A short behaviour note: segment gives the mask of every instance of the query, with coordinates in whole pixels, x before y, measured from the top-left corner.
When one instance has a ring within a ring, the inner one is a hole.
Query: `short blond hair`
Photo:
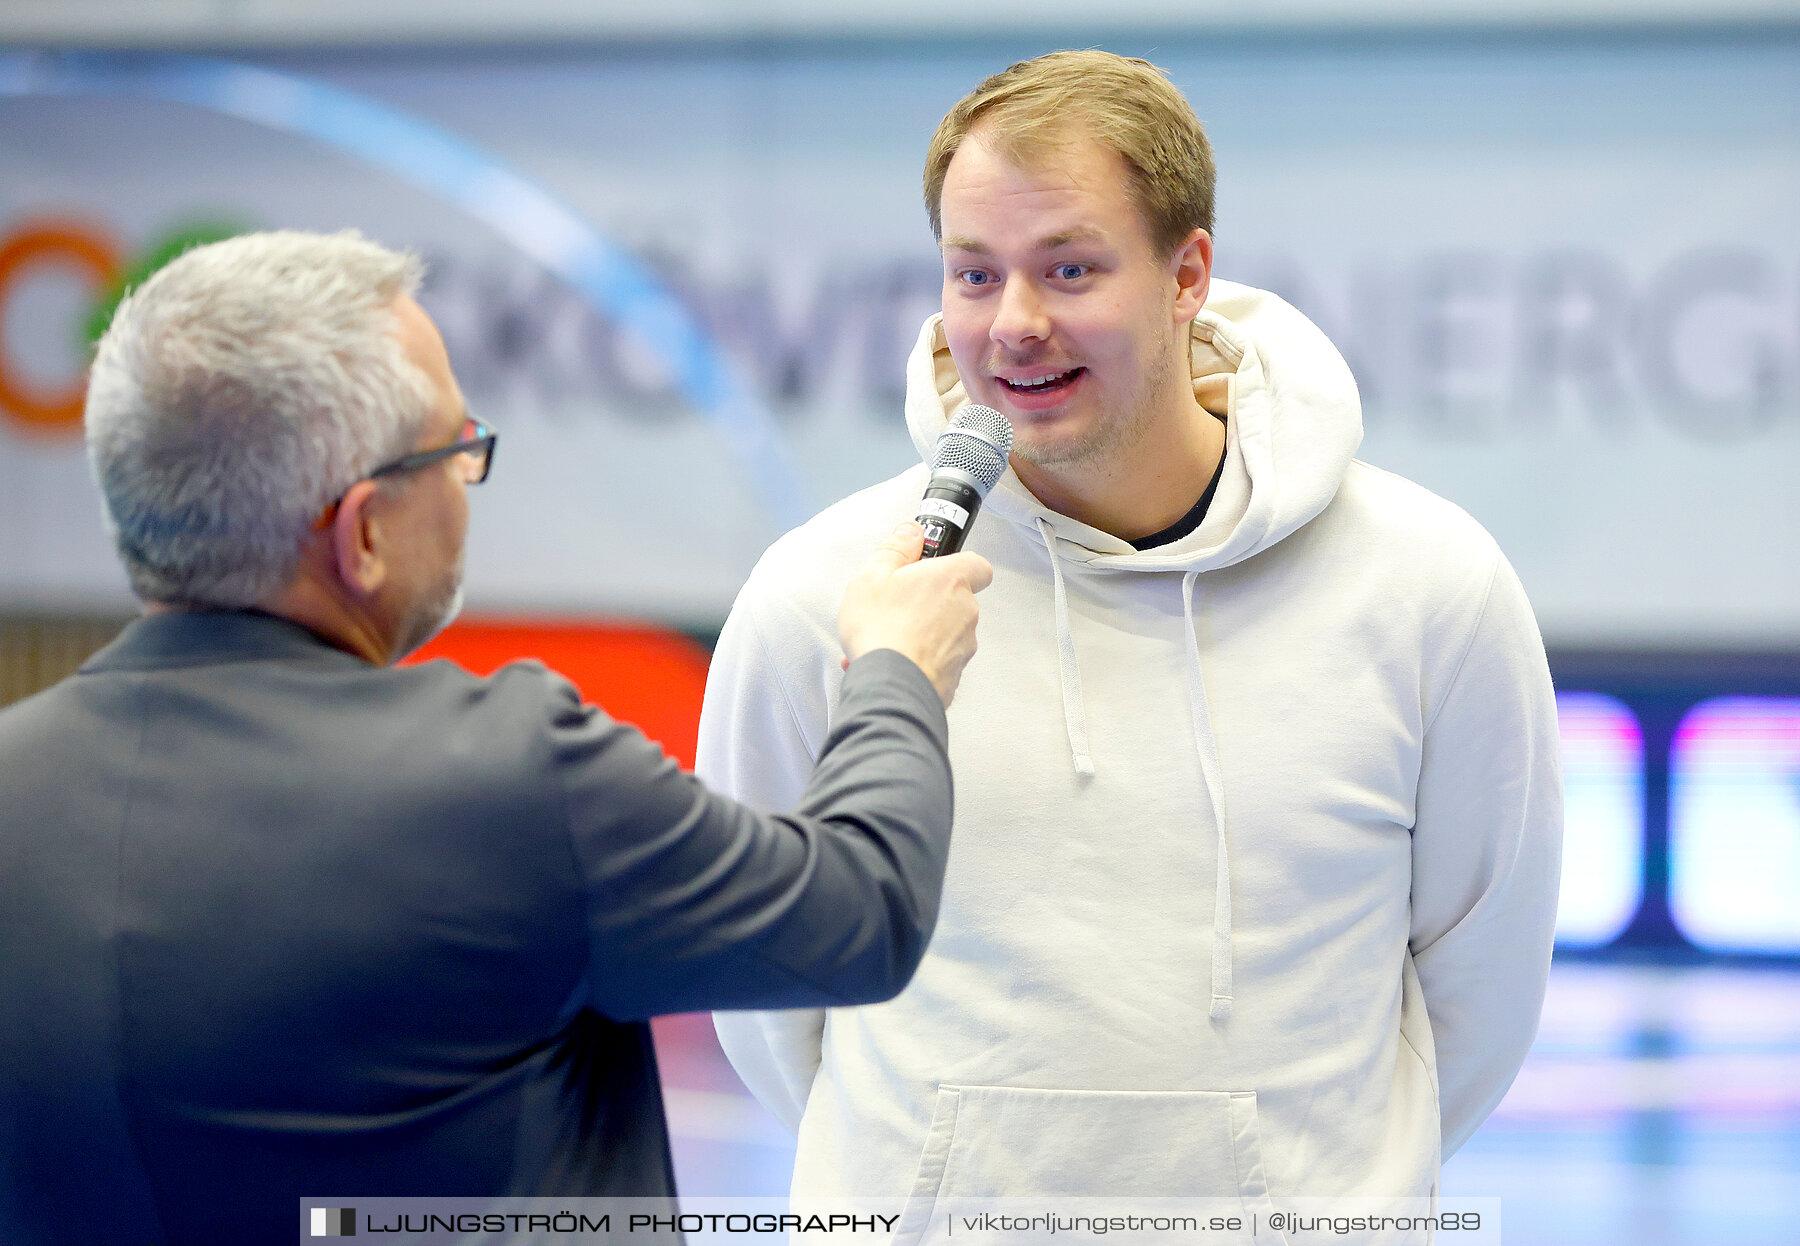
[[[1021,165],[1041,159],[1074,136],[1088,135],[1119,155],[1131,171],[1133,193],[1155,248],[1170,254],[1195,229],[1213,230],[1215,169],[1212,148],[1193,109],[1161,69],[1144,60],[1095,50],[1060,51],[1015,64],[983,81],[945,116],[930,143],[924,173],[924,196],[934,237],[942,239],[941,197],[948,168],[959,147],[976,131],[1006,159]]]

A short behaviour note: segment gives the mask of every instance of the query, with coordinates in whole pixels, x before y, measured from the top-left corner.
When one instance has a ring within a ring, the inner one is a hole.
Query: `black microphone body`
[[[918,520],[926,531],[922,558],[953,554],[961,549],[984,500],[976,482],[954,469],[941,468],[933,473],[919,507]]]
[[[953,554],[962,548],[985,497],[1004,472],[1013,439],[1013,428],[1002,414],[986,406],[972,405],[965,408],[940,435],[934,448],[932,471],[916,517],[926,533],[921,558]]]

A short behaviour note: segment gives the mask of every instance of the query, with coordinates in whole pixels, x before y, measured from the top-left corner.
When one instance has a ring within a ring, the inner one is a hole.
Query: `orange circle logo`
[[[121,260],[113,240],[83,223],[67,220],[35,220],[0,242],[0,341],[3,341],[9,291],[26,273],[45,268],[72,269],[89,280],[98,296],[102,296],[116,283],[121,271]],[[85,400],[86,374],[61,389],[45,390],[32,385],[17,375],[0,349],[0,410],[39,430],[72,431],[80,426]]]

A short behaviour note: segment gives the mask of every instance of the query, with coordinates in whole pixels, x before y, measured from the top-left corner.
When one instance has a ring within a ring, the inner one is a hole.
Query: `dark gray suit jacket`
[[[141,618],[70,680],[0,713],[0,1244],[293,1241],[303,1195],[666,1195],[673,1181],[647,1016],[668,1011],[867,1003],[896,993],[913,971],[934,923],[952,812],[944,713],[924,674],[891,650],[856,661],[811,788],[794,816],[765,816],[710,793],[637,732],[582,704],[567,682],[531,663],[479,680],[446,663],[380,670],[279,619],[252,613],[186,613]]]

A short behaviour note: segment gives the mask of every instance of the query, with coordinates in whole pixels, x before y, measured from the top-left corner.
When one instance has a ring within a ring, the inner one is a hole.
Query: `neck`
[[[386,626],[373,608],[374,602],[353,597],[334,577],[321,572],[309,550],[294,578],[281,591],[258,603],[256,607],[306,628],[330,645],[378,666],[390,665],[398,656],[391,626]]]
[[[1083,461],[1039,466],[1014,458],[1012,466],[1021,481],[1045,507],[1128,542],[1168,529],[1193,507],[1216,470],[1225,448],[1224,425],[1199,404],[1188,385],[1183,385],[1178,396],[1186,399],[1169,412],[1154,418],[1133,444]]]

